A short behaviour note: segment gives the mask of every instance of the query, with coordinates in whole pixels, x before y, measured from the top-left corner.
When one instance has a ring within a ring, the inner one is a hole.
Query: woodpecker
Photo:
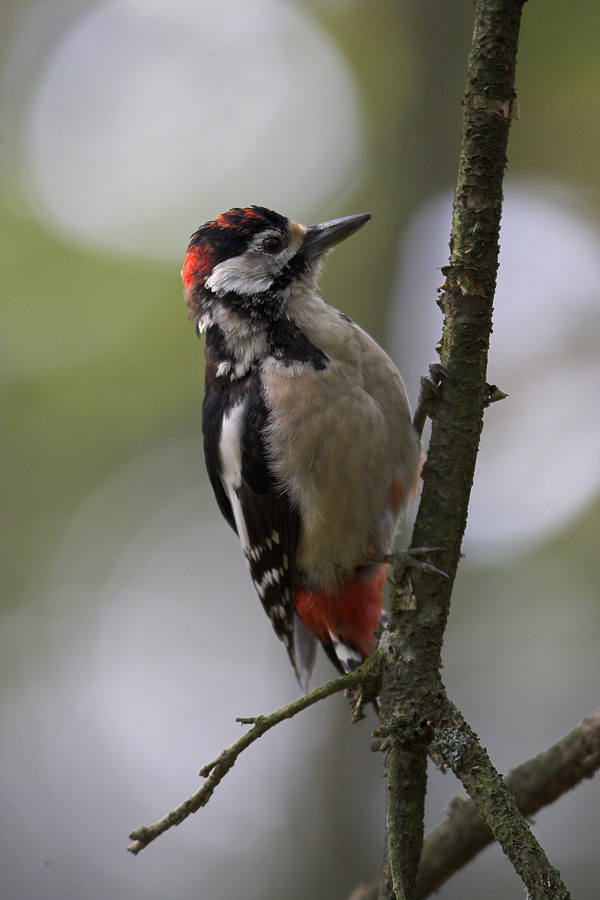
[[[387,355],[366,332],[317,294],[317,278],[326,252],[367,224],[371,214],[353,215],[307,228],[265,207],[233,208],[200,228],[192,235],[182,271],[189,317],[205,336],[206,375],[203,408],[203,431],[206,465],[219,509],[240,539],[255,589],[277,635],[283,641],[303,691],[307,691],[318,641],[340,673],[352,670],[372,653],[382,614],[382,598],[388,566],[377,559],[390,552],[399,519],[417,491],[421,461],[420,437],[415,430],[401,376]]]

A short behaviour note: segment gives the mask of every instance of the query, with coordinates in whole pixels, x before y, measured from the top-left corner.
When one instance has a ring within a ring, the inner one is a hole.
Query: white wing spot
[[[259,582],[254,583],[259,597],[263,598],[265,594],[267,587],[276,583],[280,583],[284,574],[282,568],[274,568],[267,571]]]
[[[286,617],[284,606],[276,605],[270,608],[270,617],[280,622],[285,621]]]
[[[258,561],[261,555],[261,547],[248,547],[244,548],[244,551],[246,558],[256,562]]]
[[[260,557],[265,548],[272,551],[274,545],[279,546],[279,534],[275,529],[268,538],[267,537],[262,545],[252,547],[248,546],[244,550],[246,557],[256,562]],[[285,570],[288,566],[289,559],[287,554],[283,553],[282,555],[283,569]]]

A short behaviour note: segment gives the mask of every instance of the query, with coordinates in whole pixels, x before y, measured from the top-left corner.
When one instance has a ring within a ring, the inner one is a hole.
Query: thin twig
[[[237,720],[243,723],[252,723],[253,727],[240,738],[220,753],[214,760],[203,767],[199,774],[206,779],[201,788],[178,807],[150,826],[142,826],[130,833],[130,839],[134,842],[126,849],[135,855],[163,833],[172,827],[181,824],[188,816],[207,804],[215,789],[243,751],[273,727],[332,694],[363,684],[371,677],[372,663],[367,667],[362,667],[329,682],[317,688],[293,702],[267,715],[251,719]]]

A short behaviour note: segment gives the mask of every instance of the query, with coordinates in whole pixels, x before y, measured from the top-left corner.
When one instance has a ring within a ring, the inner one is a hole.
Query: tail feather
[[[339,669],[342,674],[350,672],[354,670],[361,665],[364,660],[363,656],[356,647],[340,638],[335,632],[329,631],[331,642],[325,646],[330,659],[335,659],[334,665]]]
[[[315,636],[306,626],[296,613],[294,621],[294,645],[290,653],[290,657],[297,677],[303,692],[307,693],[309,689],[309,683],[316,659],[317,644],[317,640]]]
[[[336,668],[342,674],[346,674],[361,665],[364,660],[360,653],[354,647],[339,641],[332,640],[329,644],[323,645],[327,656]],[[377,716],[379,716],[380,706],[379,697],[372,697],[370,700]]]

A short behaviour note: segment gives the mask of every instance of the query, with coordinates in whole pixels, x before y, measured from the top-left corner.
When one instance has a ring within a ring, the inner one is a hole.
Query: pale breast
[[[321,583],[335,581],[341,570],[352,568],[363,560],[375,533],[384,528],[393,533],[399,510],[389,515],[391,485],[399,479],[412,483],[416,481],[419,456],[418,442],[410,421],[410,413],[401,380],[393,364],[373,340],[355,326],[348,326],[344,335],[343,362],[336,362],[335,348],[323,348],[330,360],[326,370],[273,370],[263,376],[267,403],[270,410],[269,447],[277,447],[277,454],[270,452],[273,466],[282,483],[291,493],[301,512],[302,526],[299,547],[298,565]]]

